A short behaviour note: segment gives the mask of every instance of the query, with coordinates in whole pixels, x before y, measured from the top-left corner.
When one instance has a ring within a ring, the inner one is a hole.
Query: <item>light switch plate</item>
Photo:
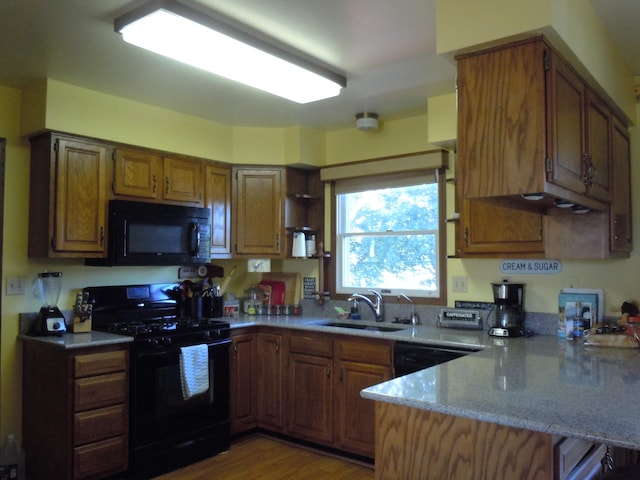
[[[270,259],[248,259],[247,268],[247,272],[270,272]]]
[[[6,295],[25,295],[25,288],[26,278],[19,276],[17,277],[6,277]]]

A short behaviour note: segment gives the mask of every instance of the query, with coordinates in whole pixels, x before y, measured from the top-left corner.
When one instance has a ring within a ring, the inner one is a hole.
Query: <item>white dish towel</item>
[[[203,344],[185,347],[181,347],[180,352],[180,372],[183,397],[186,401],[196,395],[206,392],[209,388],[209,374],[208,345]]]

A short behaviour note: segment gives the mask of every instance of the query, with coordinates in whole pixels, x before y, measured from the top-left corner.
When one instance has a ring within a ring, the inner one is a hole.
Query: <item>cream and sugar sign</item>
[[[562,264],[560,260],[546,259],[533,260],[523,259],[508,259],[500,261],[500,272],[507,274],[545,274],[549,275],[561,273],[562,269]]]

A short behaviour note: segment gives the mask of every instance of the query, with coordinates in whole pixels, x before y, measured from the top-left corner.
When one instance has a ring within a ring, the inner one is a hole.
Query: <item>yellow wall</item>
[[[59,303],[62,308],[69,308],[76,290],[88,285],[105,285],[114,283],[169,282],[176,279],[176,268],[113,268],[85,267],[81,260],[28,259],[26,255],[28,210],[29,146],[23,135],[43,127],[223,161],[239,163],[307,163],[318,166],[427,150],[434,148],[428,141],[429,118],[423,115],[382,123],[378,131],[362,132],[352,128],[325,134],[305,128],[268,129],[231,127],[49,80],[34,83],[25,92],[0,86],[0,136],[7,139],[4,227],[2,309],[0,351],[0,436],[12,432],[20,433],[21,395],[20,344],[16,341],[19,312],[36,311],[41,305],[29,292],[23,296],[5,296],[6,276],[22,276],[30,280],[41,270],[58,270],[63,272],[64,290]],[[526,284],[525,306],[528,311],[552,313],[557,309],[557,292],[565,286],[604,287],[607,310],[627,299],[640,299],[636,279],[640,264],[640,246],[628,260],[604,261],[565,261],[562,274],[549,276],[520,276],[511,278]],[[582,7],[588,0],[548,0],[550,8],[541,8],[540,2],[493,0],[484,2],[480,10],[469,0],[438,0],[439,22],[443,21],[450,33],[449,40],[459,37],[462,44],[478,40],[468,21],[501,37],[510,33],[494,27],[493,18],[502,18],[501,28],[512,26],[515,34],[520,29],[554,23],[563,33],[571,25],[569,16],[561,8],[570,4]],[[501,279],[498,260],[448,260],[449,275],[468,275],[469,293],[449,295],[449,299],[491,300],[490,282]],[[637,126],[632,131],[632,177],[638,178],[640,151],[640,132]],[[609,60],[592,57],[585,65],[602,75]],[[286,261],[285,269],[309,269],[311,261]],[[636,188],[633,193],[633,212],[640,212],[640,194]],[[640,217],[636,214],[634,237],[640,239]],[[251,281],[250,274],[242,274],[237,282]],[[240,261],[219,262],[227,269]],[[565,33],[571,42],[577,42],[576,33]],[[636,118],[638,106],[634,103],[630,117]],[[463,46],[450,44],[443,51],[450,51]],[[443,41],[439,27],[438,38],[439,44]],[[459,17],[461,9],[470,15]]]
[[[632,72],[624,63],[620,55],[596,14],[589,0],[541,0],[530,2],[519,0],[486,0],[479,2],[464,0],[437,0],[437,53],[449,55],[475,49],[479,45],[492,44],[501,39],[520,36],[531,33],[543,33],[576,67],[580,73],[600,86],[599,91],[612,99],[630,120],[635,122],[636,115]]]

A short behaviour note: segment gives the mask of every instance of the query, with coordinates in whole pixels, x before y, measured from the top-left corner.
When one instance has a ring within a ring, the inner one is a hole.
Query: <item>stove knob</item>
[[[202,334],[202,336],[203,340],[207,340],[211,338],[211,332],[207,331],[204,331]]]
[[[161,337],[160,342],[163,346],[170,346],[172,343],[172,338],[170,337]]]

